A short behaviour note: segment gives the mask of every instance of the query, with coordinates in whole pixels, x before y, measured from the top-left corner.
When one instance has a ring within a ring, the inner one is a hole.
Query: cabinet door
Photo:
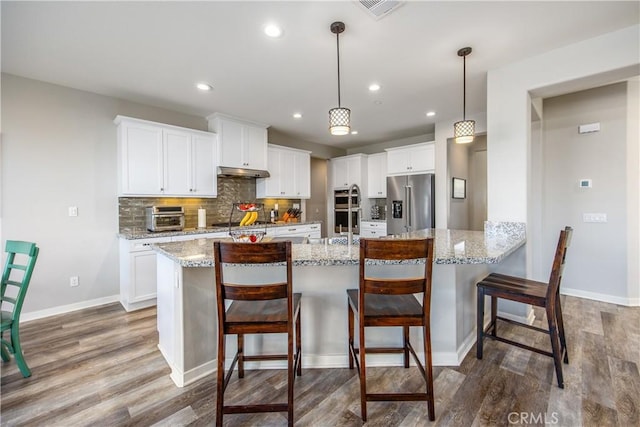
[[[279,154],[280,163],[279,168],[280,196],[290,198],[295,196],[295,187],[298,175],[298,174],[295,168],[295,153],[288,150],[282,150]]]
[[[163,194],[168,195],[188,195],[190,192],[191,152],[191,136],[189,133],[171,129],[166,129],[163,134],[163,151],[164,179]]]
[[[347,181],[347,186],[351,186],[353,184],[357,184],[362,189],[362,172],[361,161],[362,161],[360,157],[351,157],[347,159],[347,172],[348,176]]]
[[[191,176],[190,193],[195,196],[204,197],[213,197],[217,196],[216,150],[216,142],[215,137],[211,136],[212,137],[196,134],[192,136],[191,145]]]
[[[433,144],[428,144],[428,145],[413,147],[410,152],[408,160],[410,163],[410,168],[411,172],[432,172],[435,168],[435,148]]]
[[[367,160],[368,162],[368,198],[386,198],[386,186],[387,164],[387,153],[380,153],[378,154],[370,155]]]
[[[348,160],[345,158],[336,158],[331,160],[333,180],[333,188],[344,188],[348,187],[349,183]]]
[[[270,178],[260,178],[256,180],[256,198],[281,197],[281,167],[280,158],[281,150],[274,147],[268,147],[267,168],[270,174]]]
[[[244,125],[240,123],[230,120],[219,120],[217,132],[219,136],[220,146],[220,165],[231,167],[244,167],[242,158],[243,152],[242,146],[243,142]]]
[[[119,136],[121,163],[121,193],[136,195],[161,195],[163,186],[163,146],[162,128],[140,124],[124,123],[120,125]]]
[[[243,154],[242,159],[243,166],[252,169],[265,169],[267,166],[267,130],[256,126],[245,125],[244,128]]]
[[[292,179],[294,184],[293,197],[303,199],[310,198],[310,157],[309,153],[293,152],[293,159],[294,171]]]
[[[130,253],[131,285],[129,299],[129,303],[134,303],[154,298],[156,297],[157,276],[156,267],[156,261],[157,253],[152,250],[134,252]]]
[[[407,150],[393,150],[387,152],[387,174],[405,174],[410,171],[408,161]]]

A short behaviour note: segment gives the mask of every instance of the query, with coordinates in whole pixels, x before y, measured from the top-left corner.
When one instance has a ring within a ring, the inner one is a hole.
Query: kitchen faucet
[[[357,203],[358,207],[356,211],[359,216],[360,206],[360,200],[361,194],[360,189],[358,185],[354,183],[350,186],[348,194],[348,245],[351,246],[353,238],[352,209],[352,204],[353,206],[352,199],[353,191],[356,190]]]

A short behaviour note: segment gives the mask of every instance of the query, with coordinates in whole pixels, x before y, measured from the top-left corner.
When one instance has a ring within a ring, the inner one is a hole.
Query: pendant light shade
[[[475,130],[475,120],[466,120],[466,56],[472,52],[472,47],[465,47],[458,50],[457,55],[463,57],[463,120],[454,123],[454,140],[456,143],[463,144],[470,143],[474,140]]]
[[[329,121],[330,125],[329,128],[332,135],[347,135],[350,131],[350,109],[342,107],[337,107],[329,110]]]
[[[345,31],[345,24],[342,22],[333,22],[330,27],[332,33],[336,34],[337,52],[338,102],[338,107],[329,110],[329,130],[332,135],[347,135],[350,131],[350,109],[341,106],[340,89],[340,65],[339,42],[339,34]]]

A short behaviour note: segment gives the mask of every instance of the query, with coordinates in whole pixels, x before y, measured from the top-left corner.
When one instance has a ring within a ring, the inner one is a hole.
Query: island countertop
[[[434,264],[497,264],[525,243],[525,224],[512,222],[486,222],[484,231],[453,230],[445,229],[426,229],[403,234],[398,236],[388,236],[388,238],[416,238],[435,237],[435,251]],[[359,261],[359,245],[333,244],[292,244],[293,266],[357,265]],[[183,267],[213,267],[213,242],[217,239],[195,239],[189,241],[175,242],[152,245],[153,249],[171,259]]]
[[[189,228],[179,231],[173,231],[153,232],[149,231],[145,228],[134,228],[122,230],[118,233],[118,237],[129,240],[144,239],[163,237],[169,237],[195,235],[221,233],[228,232],[230,228],[226,226],[212,226],[205,228]],[[263,224],[256,224],[250,228],[257,230],[263,230],[268,229],[301,226],[316,224],[322,224],[322,221],[306,221],[302,222],[283,222]],[[239,226],[234,226],[230,229],[234,230],[241,229]]]

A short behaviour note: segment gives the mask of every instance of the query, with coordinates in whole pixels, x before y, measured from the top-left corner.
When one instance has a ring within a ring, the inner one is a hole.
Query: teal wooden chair
[[[23,303],[37,258],[39,250],[35,243],[7,240],[6,248],[7,257],[2,276],[0,292],[0,317],[1,321],[0,338],[0,349],[2,360],[7,363],[10,359],[9,353],[14,354],[18,367],[25,378],[31,376],[31,372],[24,359],[20,342],[19,331],[19,319]],[[4,338],[5,331],[10,331],[9,341]],[[16,289],[7,292],[9,287]]]

